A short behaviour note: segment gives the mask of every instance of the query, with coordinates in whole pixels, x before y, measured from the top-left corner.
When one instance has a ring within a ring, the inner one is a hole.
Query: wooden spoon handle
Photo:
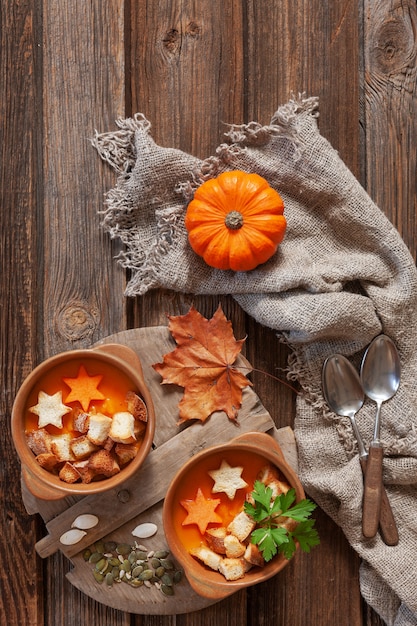
[[[363,505],[362,527],[363,535],[367,538],[373,538],[377,532],[380,518],[381,506],[382,480],[382,469],[383,449],[380,444],[373,442],[370,445],[365,477]]]
[[[384,485],[382,485],[381,498],[381,507],[379,525],[379,529],[381,537],[385,544],[389,546],[394,546],[398,544],[399,538],[398,531],[392,509]],[[363,475],[366,476],[367,457],[360,458]]]

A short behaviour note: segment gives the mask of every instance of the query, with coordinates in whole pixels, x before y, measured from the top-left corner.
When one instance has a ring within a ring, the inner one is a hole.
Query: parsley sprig
[[[257,545],[261,552],[265,561],[269,561],[280,551],[288,560],[294,555],[297,541],[302,551],[309,552],[312,547],[320,543],[317,531],[314,527],[315,521],[309,518],[316,505],[308,499],[304,499],[293,505],[296,498],[295,490],[291,489],[286,493],[281,494],[274,499],[272,489],[256,479],[252,493],[254,504],[245,501],[244,508],[245,512],[256,522],[257,526],[251,535],[251,542]],[[289,530],[282,526],[283,518],[290,518],[298,522],[294,530]]]

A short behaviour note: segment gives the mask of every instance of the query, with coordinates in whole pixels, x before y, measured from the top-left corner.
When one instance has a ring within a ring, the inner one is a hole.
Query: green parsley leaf
[[[316,506],[312,501],[305,499],[295,504],[296,494],[294,488],[274,498],[272,490],[263,483],[257,480],[254,484],[254,488],[251,494],[254,503],[245,502],[244,510],[258,525],[251,534],[251,541],[259,547],[264,559],[268,562],[280,551],[288,560],[294,555],[297,542],[303,551],[310,552],[311,548],[320,543],[319,537],[314,525],[314,520],[308,519]],[[295,528],[291,531],[284,527],[285,518],[290,518],[298,522]]]

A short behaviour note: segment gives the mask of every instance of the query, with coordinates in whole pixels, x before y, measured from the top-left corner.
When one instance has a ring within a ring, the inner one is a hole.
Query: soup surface
[[[68,483],[81,481],[86,483],[115,475],[135,457],[144,437],[147,417],[146,407],[132,380],[122,371],[113,365],[93,357],[70,359],[51,368],[32,388],[25,407],[24,422],[26,438],[40,465],[45,469],[59,475],[60,479]]]
[[[261,469],[269,463],[264,458],[254,453],[236,450],[210,456],[203,460],[189,473],[178,487],[175,496],[175,507],[173,511],[173,522],[177,535],[187,550],[200,546],[205,541],[196,524],[182,525],[187,517],[187,512],[180,502],[186,500],[195,500],[199,488],[206,499],[220,500],[219,505],[215,508],[215,512],[222,519],[222,523],[209,523],[208,529],[220,526],[227,526],[242,509],[247,494],[252,492],[254,482]],[[235,495],[232,500],[223,492],[213,494],[212,489],[215,483],[209,472],[220,468],[222,461],[226,461],[231,467],[243,467],[241,478],[247,483],[247,487],[236,490]]]
[[[66,402],[71,392],[70,386],[64,382],[64,378],[76,379],[83,365],[90,377],[103,376],[96,389],[105,396],[102,400],[92,400],[89,404],[87,411],[93,413],[100,413],[112,417],[117,411],[127,411],[126,396],[129,391],[135,391],[135,386],[127,375],[110,364],[91,358],[69,360],[54,367],[42,377],[32,390],[28,398],[25,413],[25,431],[38,430],[38,416],[28,409],[38,404],[39,391],[43,391],[51,396],[60,391],[62,392],[62,402],[73,409],[72,411],[63,416],[63,428],[59,429],[51,425],[46,425],[46,430],[54,436],[68,432],[75,437],[81,434],[73,428],[74,408],[82,410],[81,402],[77,401]]]

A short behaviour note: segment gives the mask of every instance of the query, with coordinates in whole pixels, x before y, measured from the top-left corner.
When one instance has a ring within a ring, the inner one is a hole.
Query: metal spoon
[[[359,376],[356,370],[347,358],[337,353],[327,358],[323,366],[322,375],[322,382],[323,394],[330,409],[338,415],[349,418],[358,443],[359,459],[364,476],[366,472],[368,455],[356,423],[355,416],[364,403],[364,393]],[[382,494],[380,524],[381,536],[386,544],[391,546],[398,544],[398,533],[389,501],[384,488]]]
[[[361,379],[365,394],[377,403],[377,410],[375,420],[373,438],[369,448],[369,455],[365,479],[363,522],[363,533],[365,537],[371,538],[376,534],[380,517],[382,486],[382,472],[383,450],[380,440],[380,416],[382,403],[393,397],[398,389],[400,381],[400,359],[395,345],[391,339],[385,335],[380,335],[372,341],[364,355],[361,367]]]
[[[323,366],[322,375],[322,380],[323,394],[330,409],[339,416],[349,417],[358,445],[360,459],[367,459],[367,452],[356,423],[355,416],[364,403],[364,393],[358,373],[348,359],[342,355],[335,354],[327,358]]]

